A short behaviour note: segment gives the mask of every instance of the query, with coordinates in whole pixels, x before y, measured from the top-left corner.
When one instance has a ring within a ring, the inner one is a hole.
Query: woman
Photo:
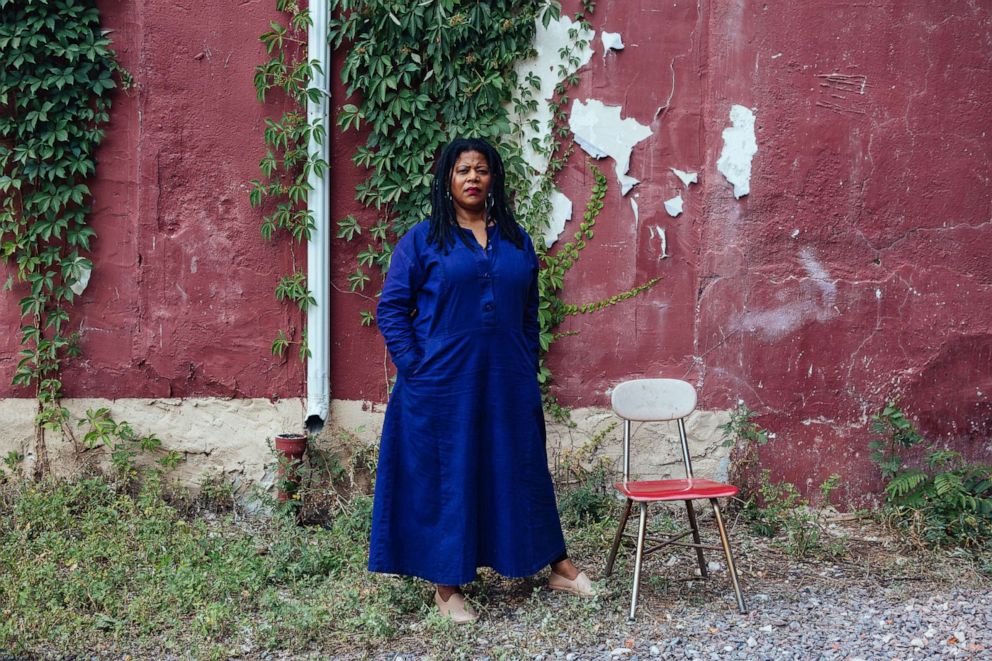
[[[594,594],[589,579],[568,560],[547,464],[543,411],[536,375],[539,351],[537,260],[530,238],[516,223],[505,195],[503,162],[494,148],[482,139],[456,139],[445,147],[435,167],[431,216],[404,235],[395,248],[377,310],[377,321],[398,373],[385,416],[375,490],[369,570],[416,576],[436,583],[434,599],[441,613],[460,623],[478,619],[458,586],[474,579],[478,566],[487,566],[508,577],[526,577],[551,564],[550,588],[585,595]]]

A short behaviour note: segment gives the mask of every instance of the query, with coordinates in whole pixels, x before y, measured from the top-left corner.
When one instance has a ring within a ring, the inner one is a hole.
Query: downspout
[[[307,345],[310,355],[307,361],[306,424],[308,431],[315,433],[321,429],[328,417],[330,394],[329,368],[330,348],[330,228],[329,213],[330,179],[328,166],[321,174],[311,170],[308,181],[311,188],[308,198],[308,210],[314,219],[315,227],[308,242],[307,259],[307,277],[308,287],[316,303],[307,310]],[[324,92],[317,101],[308,100],[307,115],[310,124],[320,123],[324,130],[320,140],[312,133],[309,147],[310,153],[329,164],[329,101],[330,97],[329,80],[330,54],[327,38],[329,11],[327,0],[310,0],[309,7],[312,23],[308,31],[308,59],[316,65],[310,86]]]

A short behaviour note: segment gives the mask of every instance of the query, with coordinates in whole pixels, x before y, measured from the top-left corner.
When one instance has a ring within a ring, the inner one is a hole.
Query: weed
[[[16,451],[11,450],[3,459],[3,464],[10,472],[13,477],[20,477],[23,473],[23,469],[24,455]]]
[[[843,544],[828,540],[825,531],[823,511],[812,507],[793,484],[788,482],[771,482],[769,470],[762,470],[759,477],[758,493],[752,495],[742,502],[742,513],[756,534],[767,537],[781,537],[781,547],[791,556],[800,559],[811,557],[834,557],[845,554]],[[831,475],[820,487],[825,500],[839,481],[839,475]]]
[[[879,467],[886,482],[884,491],[886,504],[897,526],[919,545],[931,547],[960,546],[969,549],[992,551],[992,466],[966,462],[959,452],[938,447],[924,438],[895,402],[889,401],[880,412],[872,417],[871,428],[876,437],[870,442],[871,458]],[[906,465],[906,455],[915,448],[924,448],[926,452],[922,466]]]
[[[608,489],[607,470],[602,464],[597,464],[594,468],[583,475],[578,485],[559,492],[559,509],[561,520],[565,525],[580,526],[603,521],[610,515],[615,500],[612,495],[612,490]]]
[[[154,434],[143,435],[136,433],[128,422],[117,422],[111,416],[108,408],[100,408],[95,410],[87,410],[84,418],[78,421],[78,425],[86,429],[82,442],[88,450],[103,449],[109,456],[110,464],[115,480],[124,486],[134,486],[138,481],[141,472],[137,464],[138,456],[159,454],[157,463],[160,470],[169,471],[175,468],[183,459],[182,455],[175,451],[163,451],[161,440]]]
[[[754,491],[754,472],[759,462],[758,448],[767,444],[773,435],[762,428],[755,420],[760,415],[748,407],[741,400],[736,407],[730,411],[730,420],[719,428],[722,435],[722,446],[731,448],[730,465],[731,465],[730,476],[731,482],[741,487],[744,492]]]
[[[757,450],[775,437],[756,422],[758,415],[742,402],[731,412],[729,421],[721,427],[724,447],[732,447],[732,480],[741,487],[741,497],[737,499],[742,514],[755,534],[772,538],[781,538],[781,547],[791,556],[797,558],[836,556],[844,552],[843,545],[826,541],[823,512],[812,507],[792,482],[771,482],[769,469],[755,472],[759,464]],[[840,475],[832,475],[819,486],[824,503],[829,503],[831,494],[840,482]]]

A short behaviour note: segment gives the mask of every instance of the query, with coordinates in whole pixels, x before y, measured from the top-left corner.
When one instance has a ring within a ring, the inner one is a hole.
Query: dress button
[[[490,278],[490,274],[487,272],[485,273],[483,273],[482,277],[486,279]]]
[[[484,306],[484,310],[487,311],[492,311],[494,307],[493,303],[486,303]]]

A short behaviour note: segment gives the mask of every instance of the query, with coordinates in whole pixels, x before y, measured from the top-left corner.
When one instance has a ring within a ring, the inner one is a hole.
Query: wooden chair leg
[[[747,610],[740,586],[728,538],[717,499],[714,498],[709,500],[713,509],[719,532],[734,590],[739,610],[742,614],[746,614]]]
[[[631,511],[633,501],[629,497],[626,501],[625,509],[620,521],[613,543],[606,567],[605,576],[608,577],[611,575],[616,557]]]
[[[647,502],[639,502],[639,526],[635,562],[631,605],[629,619],[633,621],[635,614],[639,589],[640,577],[646,533],[647,515]]]
[[[691,500],[686,500],[685,503],[694,543],[698,545],[701,544],[701,538],[693,505]],[[708,572],[702,548],[696,547],[695,549],[702,579],[708,577]]]

